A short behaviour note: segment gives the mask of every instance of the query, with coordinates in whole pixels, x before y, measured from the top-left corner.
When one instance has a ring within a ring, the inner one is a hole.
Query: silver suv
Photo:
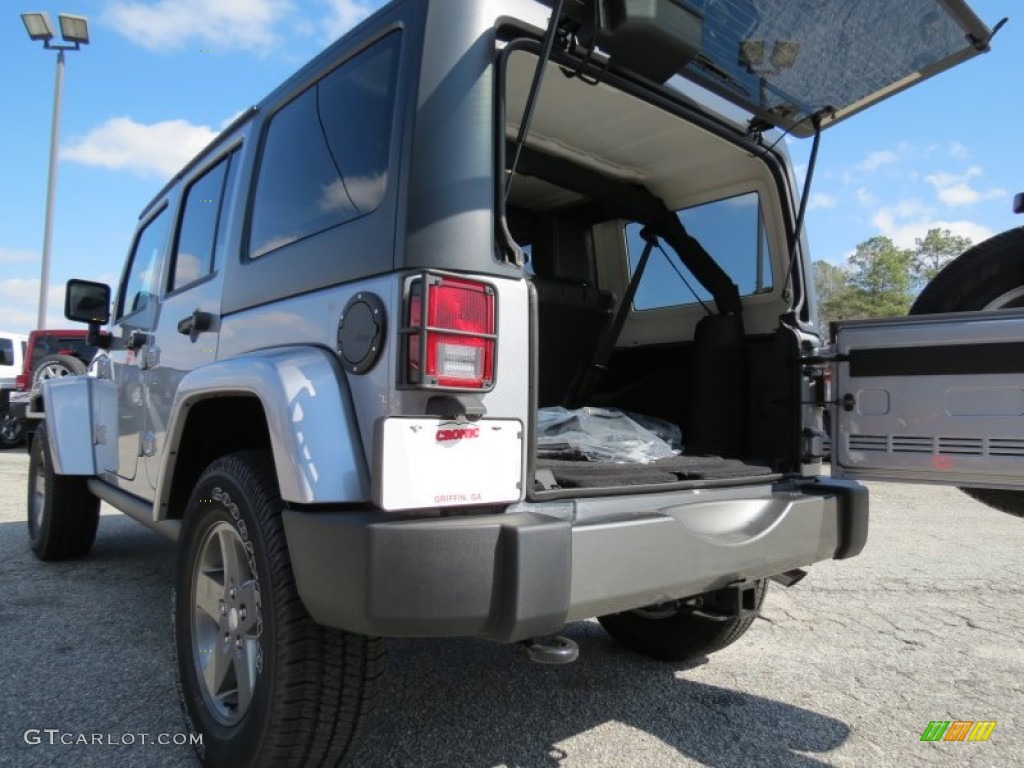
[[[702,656],[738,640],[758,613],[769,580],[792,586],[812,563],[858,555],[868,535],[867,493],[853,475],[1010,487],[1019,480],[1024,431],[1007,415],[1019,398],[1020,336],[1009,312],[850,324],[839,329],[835,349],[819,338],[800,198],[779,131],[811,137],[889,93],[984,50],[991,33],[960,0],[795,2],[784,0],[397,1],[380,10],[235,121],[144,208],[110,312],[110,288],[83,280],[68,283],[66,316],[90,324],[92,341],[105,348],[85,376],[47,382],[34,412],[45,419],[32,451],[28,503],[31,547],[43,560],[85,556],[94,540],[100,499],[178,542],[173,621],[182,700],[207,765],[338,764],[352,758],[370,717],[384,666],[384,637],[475,637],[522,645],[534,661],[571,662],[578,649],[558,633],[566,623],[594,617],[627,649],[670,661]],[[835,365],[834,464],[831,479],[822,476],[823,370]]]

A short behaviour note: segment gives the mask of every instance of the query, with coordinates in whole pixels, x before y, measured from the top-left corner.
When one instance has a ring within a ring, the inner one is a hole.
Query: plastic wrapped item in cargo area
[[[587,407],[571,410],[560,407],[548,407],[539,409],[537,432],[537,455],[543,458],[614,463],[633,463],[646,464],[681,453],[681,432],[678,426],[657,418],[624,412],[613,408]]]

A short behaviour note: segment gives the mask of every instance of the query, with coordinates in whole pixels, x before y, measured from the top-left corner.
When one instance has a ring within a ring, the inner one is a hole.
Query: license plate
[[[376,437],[377,465],[380,469],[374,479],[374,500],[382,509],[393,510],[416,508],[458,506],[518,501],[522,495],[523,426],[518,420],[484,419],[474,422],[457,422],[433,418],[388,418],[378,422]]]

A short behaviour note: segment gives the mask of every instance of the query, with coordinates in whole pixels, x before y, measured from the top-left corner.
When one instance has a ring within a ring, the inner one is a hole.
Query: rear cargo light
[[[409,295],[406,334],[407,384],[427,388],[489,389],[494,381],[495,330],[495,292],[490,285],[462,279],[427,274],[412,281]]]

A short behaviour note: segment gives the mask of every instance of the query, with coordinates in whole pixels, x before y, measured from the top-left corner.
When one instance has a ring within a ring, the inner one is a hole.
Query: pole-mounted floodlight
[[[53,114],[52,121],[46,208],[37,328],[45,328],[51,249],[54,195],[56,183],[57,157],[65,50],[79,50],[81,44],[89,44],[88,23],[84,16],[60,13],[58,17],[63,40],[71,45],[53,45],[54,29],[47,14],[43,12],[20,14],[31,41],[43,41],[45,49],[58,50]]]
[[[30,13],[20,14],[29,35],[33,41],[43,40],[48,41],[53,38],[54,34],[53,28],[48,16],[44,11],[40,13]]]
[[[87,19],[82,16],[60,13],[58,17],[62,37],[66,42],[75,43],[88,44],[89,40]]]

